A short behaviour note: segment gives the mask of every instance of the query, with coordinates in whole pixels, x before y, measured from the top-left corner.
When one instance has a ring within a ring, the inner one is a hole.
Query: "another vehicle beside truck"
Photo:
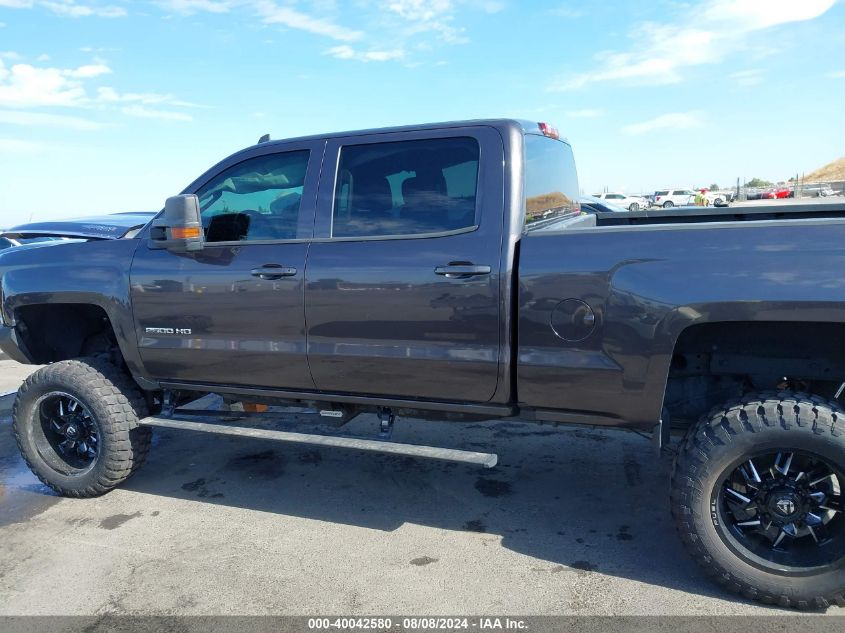
[[[639,196],[632,196],[622,193],[616,192],[592,194],[594,198],[600,199],[625,208],[630,211],[634,212],[647,209],[649,205],[649,201],[645,197]]]
[[[657,191],[654,193],[654,205],[665,208],[669,208],[679,206],[687,206],[694,205],[695,199],[695,192],[688,189],[666,189]]]
[[[497,455],[349,437],[285,432],[206,421],[180,414],[179,405],[209,392],[234,402],[311,407],[340,426],[360,412],[377,413],[379,433],[388,436],[398,414],[468,423],[493,418],[596,425],[651,433],[657,447],[669,444],[670,428],[683,433],[671,475],[671,509],[682,540],[694,558],[718,583],[753,600],[807,609],[845,603],[845,411],[841,408],[845,377],[845,209],[835,204],[780,220],[729,209],[690,212],[581,213],[573,150],[549,124],[507,120],[484,120],[349,132],[258,143],[217,163],[165,204],[163,212],[129,239],[97,239],[30,251],[12,249],[0,254],[0,349],[21,362],[47,364],[23,383],[14,406],[14,429],[21,452],[36,476],[60,494],[81,498],[104,494],[127,479],[145,460],[154,426],[408,454],[492,466]]]

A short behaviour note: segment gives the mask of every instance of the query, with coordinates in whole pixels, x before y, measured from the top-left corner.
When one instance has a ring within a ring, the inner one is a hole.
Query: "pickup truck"
[[[306,406],[339,425],[361,412],[377,413],[378,430],[387,437],[397,415],[470,422],[495,418],[594,425],[651,433],[657,446],[670,445],[670,429],[683,433],[671,474],[671,508],[681,539],[696,561],[718,582],[748,598],[803,609],[845,604],[845,411],[841,408],[845,377],[845,225],[842,208],[831,204],[807,217],[748,216],[727,209],[698,216],[680,213],[582,214],[577,201],[579,188],[571,146],[548,124],[509,120],[484,120],[372,130],[260,142],[221,161],[165,203],[162,213],[131,237],[97,239],[0,254],[0,348],[20,362],[46,365],[25,381],[17,395],[12,418],[20,450],[35,475],[63,496],[86,497],[103,494],[127,479],[144,461],[155,425],[396,452],[493,466],[496,455],[224,424],[224,419],[198,423],[179,411],[182,404],[210,392],[249,407]]]

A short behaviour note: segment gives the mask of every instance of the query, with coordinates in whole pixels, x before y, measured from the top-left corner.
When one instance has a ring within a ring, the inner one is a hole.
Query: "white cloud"
[[[0,109],[0,124],[17,125],[36,127],[55,127],[79,130],[93,130],[103,128],[104,124],[79,117],[26,111],[8,110],[4,110]]]
[[[691,9],[677,22],[640,24],[631,31],[632,47],[626,52],[605,51],[596,55],[597,67],[590,71],[559,79],[549,86],[550,91],[565,91],[605,82],[619,82],[655,85],[677,83],[683,80],[683,71],[689,67],[721,62],[731,55],[744,49],[750,33],[780,25],[813,19],[825,14],[837,0],[804,0],[797,2],[790,0],[710,0]]]
[[[45,149],[44,144],[25,140],[5,138],[0,138],[0,152],[17,153],[34,153],[39,152]]]
[[[110,72],[109,68],[102,64],[83,66],[73,69],[64,69],[49,67],[36,67],[29,64],[15,64],[8,69],[0,58],[0,106],[23,107],[54,106],[82,106],[86,100],[86,94],[82,80],[87,79]]]
[[[579,110],[568,111],[564,114],[571,118],[595,118],[601,116],[603,113],[603,111],[598,109],[581,109]]]
[[[92,64],[90,65],[84,65],[75,69],[64,71],[69,77],[78,78],[91,78],[112,73],[111,69],[107,66],[103,64]]]
[[[472,8],[478,9],[485,12],[485,13],[492,14],[498,13],[505,9],[506,5],[505,1],[493,0],[464,0],[464,2]]]
[[[433,39],[454,44],[468,42],[464,28],[455,23],[459,9],[496,13],[504,9],[505,0],[362,0],[352,3],[341,3],[334,0],[312,0],[304,10],[305,3],[292,0],[156,0],[156,4],[175,14],[190,15],[202,12],[224,14],[251,15],[265,25],[278,25],[326,37],[345,44],[367,40],[369,52],[342,49],[329,53],[342,58],[369,61],[404,58],[409,50],[423,51],[433,49]],[[341,23],[337,17],[341,7],[352,24],[345,22]],[[367,24],[367,33],[356,25]]]
[[[27,9],[36,6],[41,6],[57,15],[76,18],[92,16],[110,18],[127,16],[127,10],[122,6],[80,3],[75,0],[0,0],[0,7],[19,9]]]
[[[97,91],[97,97],[98,101],[108,103],[139,103],[143,105],[167,105],[179,107],[205,107],[198,104],[177,99],[171,95],[151,92],[137,93],[130,92],[126,93],[120,93],[111,87],[100,87]]]
[[[827,77],[830,78],[837,79],[841,78],[845,78],[845,70],[840,70],[838,71],[834,71],[827,73]]]
[[[403,34],[406,38],[421,33],[432,32],[437,33],[442,40],[452,43],[465,43],[469,40],[463,35],[464,28],[454,26],[454,14],[456,10],[456,3],[452,0],[385,0],[381,6],[387,15],[399,18],[404,22]]]
[[[123,17],[127,15],[127,11],[124,7],[109,5],[104,6],[98,5],[79,4],[73,0],[61,0],[57,1],[42,1],[37,3],[58,15],[75,18],[94,16],[98,17],[111,18]]]
[[[171,108],[198,108],[203,106],[178,99],[171,95],[151,92],[132,92],[120,93],[112,87],[98,87],[93,98],[86,88],[86,83],[111,73],[111,69],[103,63],[85,65],[69,69],[39,67],[21,63],[8,67],[0,56],[0,108],[13,108],[13,111],[0,110],[0,123],[24,125],[45,125],[87,130],[101,127],[98,123],[72,116],[45,114],[20,111],[24,108],[51,107],[96,108],[102,110],[113,110],[118,108],[126,115],[137,117],[184,121],[190,121],[193,117],[183,112],[160,109],[164,106]]]
[[[365,62],[381,62],[403,58],[405,54],[403,50],[399,49],[389,50],[381,50],[359,51],[354,49],[348,45],[339,45],[326,50],[325,54],[332,56],[338,59],[351,60],[355,60]]]
[[[192,116],[183,112],[175,112],[149,108],[142,105],[131,105],[121,109],[122,113],[131,116],[143,118],[185,122],[193,120]]]
[[[277,24],[342,41],[355,41],[364,37],[362,32],[339,25],[327,19],[314,17],[286,6],[280,6],[274,2],[266,0],[253,3],[257,12],[265,24]]]
[[[550,9],[549,13],[555,16],[565,18],[569,18],[573,19],[583,17],[585,14],[584,10],[568,5],[560,5],[560,6]]]
[[[454,3],[450,0],[389,0],[383,4],[386,9],[393,12],[406,19],[414,21],[427,22],[440,18],[454,9]]]
[[[646,121],[626,126],[621,129],[623,133],[631,135],[639,135],[658,130],[681,130],[699,127],[702,125],[702,118],[700,112],[688,112],[684,113],[667,113]]]
[[[190,14],[201,11],[213,13],[227,13],[232,7],[234,3],[229,0],[168,0],[158,3],[165,8],[178,13],[185,14]]]
[[[758,69],[750,69],[748,70],[739,71],[729,74],[728,76],[731,81],[741,87],[749,87],[761,84],[765,80],[762,71]]]

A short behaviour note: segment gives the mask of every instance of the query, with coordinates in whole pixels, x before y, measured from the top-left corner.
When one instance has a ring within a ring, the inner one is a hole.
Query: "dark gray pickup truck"
[[[840,405],[845,377],[845,226],[840,205],[787,217],[732,210],[695,216],[653,211],[623,219],[582,214],[572,150],[551,125],[490,119],[260,142],[218,163],[168,202],[156,218],[132,238],[89,240],[0,254],[1,348],[20,362],[46,364],[21,386],[14,408],[15,435],[35,475],[61,494],[79,497],[102,494],[128,478],[148,452],[152,425],[419,455],[493,466],[496,455],[316,433],[299,433],[192,420],[180,406],[208,392],[253,408],[269,405],[308,407],[339,428],[358,412],[377,412],[381,436],[388,436],[397,414],[469,422],[494,418],[618,427],[653,433],[657,446],[668,444],[670,428],[685,432],[673,467],[671,506],[681,537],[694,557],[717,581],[749,598],[809,609],[845,603],[845,413]]]

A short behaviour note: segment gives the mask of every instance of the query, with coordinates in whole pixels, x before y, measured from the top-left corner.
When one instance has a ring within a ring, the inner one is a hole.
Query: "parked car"
[[[705,188],[701,190],[707,201],[707,206],[712,205],[716,207],[722,207],[729,206],[729,204],[733,199],[733,195],[731,192],[715,191],[711,191]]]
[[[800,195],[803,197],[825,197],[837,195],[835,190],[828,184],[806,184],[808,185],[799,186]]]
[[[692,190],[686,189],[669,189],[665,190],[655,191],[654,205],[665,208],[670,208],[674,206],[683,206],[694,205],[695,199],[695,194]]]
[[[625,208],[630,211],[637,211],[647,209],[649,205],[648,201],[645,197],[639,196],[629,196],[625,194],[616,192],[617,193],[605,193],[593,194],[594,198],[607,201]]]
[[[788,198],[793,197],[793,192],[787,187],[780,187],[776,188],[773,188],[763,192],[760,195],[760,199],[784,199]]]
[[[617,212],[628,213],[629,209],[626,208],[613,203],[605,199],[601,199],[593,196],[582,196],[579,200],[582,211],[589,213],[604,213]]]
[[[845,376],[845,305],[839,262],[845,260],[845,204],[810,222],[736,220],[722,213],[582,214],[572,149],[550,125],[508,120],[479,120],[331,134],[260,143],[217,163],[165,204],[163,212],[131,238],[112,230],[86,242],[36,250],[8,249],[0,255],[0,349],[20,363],[45,364],[24,382],[15,398],[14,432],[27,464],[45,485],[67,497],[94,497],[117,487],[140,468],[150,448],[152,427],[410,455],[494,466],[496,454],[387,442],[398,414],[469,423],[492,418],[594,425],[651,433],[656,447],[668,444],[670,428],[683,432],[671,474],[671,510],[682,541],[707,574],[735,593],[771,604],[811,609],[845,603],[845,432],[841,382]],[[372,412],[377,438],[302,433],[230,421],[231,411],[183,416],[179,405],[207,393],[221,394],[226,401],[311,408],[340,427],[361,412]],[[568,509],[577,516],[620,501],[586,479],[559,484],[584,487],[590,507]]]

